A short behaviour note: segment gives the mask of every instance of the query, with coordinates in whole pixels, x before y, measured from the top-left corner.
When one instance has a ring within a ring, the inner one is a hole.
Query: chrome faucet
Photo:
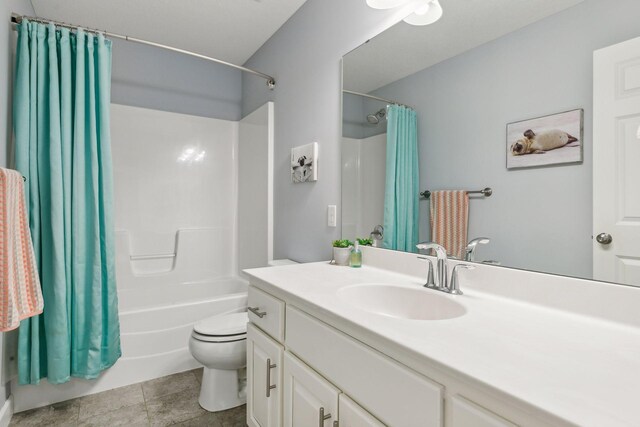
[[[448,280],[447,257],[446,249],[442,246],[433,242],[423,242],[416,245],[416,248],[420,250],[426,250],[431,249],[435,250],[437,258],[437,273],[435,279],[435,284],[431,286],[429,278],[425,287],[435,287],[435,289],[446,291],[448,290]],[[433,267],[430,260],[428,260],[430,264],[429,267],[429,277],[432,278],[432,273]]]
[[[466,261],[472,262],[475,261],[475,251],[478,244],[488,244],[490,241],[490,239],[485,237],[479,237],[481,238],[476,238],[470,241],[465,248],[464,259]]]
[[[463,293],[460,288],[458,274],[458,269],[463,269],[472,270],[476,268],[472,265],[460,263],[462,264],[458,264],[453,268],[450,288],[446,291],[454,295],[462,295]]]

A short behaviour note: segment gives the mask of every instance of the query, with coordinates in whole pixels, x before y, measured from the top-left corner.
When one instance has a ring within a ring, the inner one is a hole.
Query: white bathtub
[[[151,290],[142,288],[119,292],[121,340],[123,354],[120,363],[143,359],[152,359],[157,363],[159,359],[168,358],[175,359],[171,353],[184,354],[184,360],[179,366],[197,366],[197,362],[192,359],[188,351],[188,340],[194,323],[210,316],[246,311],[247,303],[247,282],[241,279],[232,278],[213,281],[166,286]],[[150,292],[154,292],[153,306],[145,307],[145,296]]]
[[[194,323],[210,316],[246,311],[248,282],[239,278],[229,278],[193,283],[160,284],[154,288],[149,284],[118,291],[119,299],[122,357],[97,380],[89,381],[75,378],[65,384],[53,386],[44,380],[37,386],[23,386],[13,385],[16,412],[70,399],[197,368],[199,364],[192,357],[188,349],[188,340]]]

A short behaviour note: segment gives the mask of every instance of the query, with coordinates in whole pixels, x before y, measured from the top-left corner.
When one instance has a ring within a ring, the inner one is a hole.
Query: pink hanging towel
[[[432,241],[441,245],[446,249],[448,254],[462,260],[463,252],[467,243],[469,198],[466,191],[432,191],[430,198],[430,207],[431,239]]]
[[[42,313],[44,304],[28,223],[24,191],[24,181],[22,175],[16,171],[0,168],[0,331],[7,331],[17,328],[23,319]]]

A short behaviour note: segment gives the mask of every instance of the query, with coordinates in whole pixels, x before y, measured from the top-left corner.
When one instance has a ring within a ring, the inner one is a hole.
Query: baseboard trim
[[[0,410],[0,427],[8,427],[10,423],[13,413],[13,395],[11,395],[5,402]]]

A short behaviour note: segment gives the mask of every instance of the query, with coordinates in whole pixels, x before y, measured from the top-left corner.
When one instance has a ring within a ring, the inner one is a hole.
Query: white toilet
[[[201,321],[195,324],[189,341],[189,348],[193,357],[204,366],[199,403],[202,408],[212,412],[224,410],[246,404],[246,337],[248,317],[246,312],[230,314],[215,316]]]

